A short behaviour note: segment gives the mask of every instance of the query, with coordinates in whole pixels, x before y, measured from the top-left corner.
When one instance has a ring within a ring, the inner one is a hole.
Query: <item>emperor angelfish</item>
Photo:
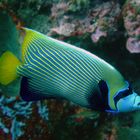
[[[0,43],[0,87],[5,94],[11,96],[20,96],[23,100],[28,101],[35,101],[54,98],[57,99],[65,99],[84,107],[96,110],[114,112],[124,112],[136,110],[140,110],[140,97],[132,89],[130,85],[115,68],[106,62],[102,59],[91,53],[85,50],[61,41],[57,40],[33,30],[26,28],[22,27],[20,35],[14,26],[13,28],[12,20],[4,13],[0,14],[0,19],[2,16],[7,18],[7,23],[1,27],[0,26],[1,36],[3,35],[3,39]],[[20,46],[19,39],[19,35],[20,37],[21,44]],[[11,31],[11,24],[13,29]],[[1,20],[2,24],[4,22]]]

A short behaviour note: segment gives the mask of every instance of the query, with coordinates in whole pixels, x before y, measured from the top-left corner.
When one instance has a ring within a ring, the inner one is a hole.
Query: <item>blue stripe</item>
[[[92,73],[95,73],[94,76],[96,75],[96,76],[100,75],[98,76],[101,77],[100,73],[102,73],[101,69],[102,69],[101,67],[96,60],[95,60],[87,55],[83,53],[76,51],[78,52],[73,51],[69,51],[62,49],[60,50],[58,46],[57,48],[55,47],[52,49],[55,50],[55,51],[60,53],[60,54],[64,56],[64,52],[65,54],[66,52],[69,57],[70,55],[72,56],[67,59],[68,58],[64,58],[68,60],[66,61],[70,60],[74,60],[73,61],[77,60],[78,63],[80,61],[81,65],[82,64],[81,62],[82,62],[87,66],[85,67],[86,69],[90,68],[92,69]],[[36,43],[37,42],[43,43],[44,41],[44,46],[47,50],[48,49],[52,48],[52,44],[54,44],[46,41],[47,40],[41,39],[43,40],[36,39]],[[87,75],[87,73],[85,70],[84,73],[85,71]],[[77,59],[78,58],[80,59]]]
[[[59,59],[55,59],[55,56],[54,55],[50,54],[50,51],[52,52],[52,50],[48,51],[46,49],[45,52],[48,52],[48,55],[51,55],[50,57],[52,58],[51,62],[53,62],[53,64],[55,64],[55,66],[59,67],[61,70],[60,72],[63,72],[63,75],[64,73],[67,73],[65,69],[69,69],[69,75],[66,76],[68,76],[70,75],[73,76],[74,75],[74,77],[73,78],[75,78],[75,75],[73,74],[72,68],[71,69],[66,66],[70,63],[68,63],[64,65],[62,62],[62,61],[59,60]],[[41,50],[41,52],[38,53],[41,54],[44,56],[43,59],[44,59],[44,61],[47,61],[47,59],[46,59],[46,54],[44,54],[44,52]],[[81,77],[78,77],[81,78],[81,80],[78,79],[80,83],[80,81],[83,79]],[[59,69],[56,68],[54,68],[57,69],[57,71],[59,72]],[[59,63],[59,65],[56,62],[58,62]],[[83,84],[86,82],[83,83]],[[40,57],[42,59],[42,58]],[[55,62],[55,61],[57,61]],[[40,50],[39,50],[40,51]],[[52,56],[52,57],[51,56]],[[61,59],[62,60],[62,59]],[[48,63],[48,62],[47,62]],[[73,75],[72,74],[73,74]],[[81,75],[82,76],[82,75]]]
[[[25,56],[25,65],[21,66],[20,65],[17,69],[18,73],[24,76],[29,78],[29,84],[30,82],[29,88],[31,89],[35,89],[49,96],[55,96],[64,97],[73,101],[79,104],[83,104],[83,106],[89,106],[87,98],[88,98],[91,93],[91,90],[95,87],[102,76],[102,67],[98,61],[94,59],[90,56],[82,51],[74,49],[75,48],[70,49],[69,46],[64,46],[63,44],[59,44],[48,38],[44,36],[37,38],[39,37],[35,35],[35,40],[29,44],[27,48],[27,52]]]
[[[63,65],[65,68],[69,69],[70,72],[74,74],[74,73],[78,73],[74,76],[78,76],[80,79],[81,77],[85,79],[85,82],[89,82],[91,80],[87,80],[92,77],[87,77],[87,72],[86,71],[82,71],[82,69],[80,69],[77,65],[81,66],[79,64],[68,56],[68,53],[66,53],[66,55],[64,50],[61,54],[61,52],[57,50],[57,54],[56,51],[48,49],[49,51],[49,52],[53,53],[52,57],[54,58],[57,57],[59,58],[55,60],[58,61],[60,61],[58,62],[62,65],[62,63],[65,63],[65,65]],[[61,58],[60,58],[58,54],[60,54]],[[76,67],[76,70],[73,68]],[[73,63],[71,63],[72,60]],[[73,64],[74,62],[75,64],[76,65]],[[78,74],[79,72],[79,76]],[[46,49],[45,50],[46,52]]]

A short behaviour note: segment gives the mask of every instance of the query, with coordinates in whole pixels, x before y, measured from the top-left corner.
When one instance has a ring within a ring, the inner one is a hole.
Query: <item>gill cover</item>
[[[131,86],[129,85],[131,84],[127,84],[127,87],[123,89],[118,92],[117,96],[114,97],[115,104],[117,109],[118,109],[119,112],[127,112],[131,111],[140,110],[140,96],[132,90]]]
[[[136,110],[139,110],[140,108],[140,96],[133,91],[131,86],[128,82],[127,85],[124,89],[122,89],[116,93],[115,98],[114,96],[114,101],[116,108],[117,111],[120,112],[128,112]]]
[[[90,97],[91,102],[92,106],[93,109],[98,110],[109,112],[115,112],[113,113],[122,112],[128,112],[140,109],[140,96],[137,95],[132,89],[131,85],[127,82],[126,81],[126,86],[118,91],[113,97],[113,99],[112,99],[114,103],[115,109],[113,108],[112,110],[110,103],[109,105],[109,100],[110,90],[108,85],[106,81],[102,80],[98,83],[98,87],[96,92],[95,90],[93,95],[92,93],[92,98]]]

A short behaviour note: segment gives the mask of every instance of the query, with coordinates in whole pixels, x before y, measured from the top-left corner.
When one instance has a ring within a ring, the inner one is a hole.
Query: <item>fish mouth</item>
[[[135,95],[133,107],[133,110],[139,110],[140,108],[140,96],[136,93],[134,92]]]

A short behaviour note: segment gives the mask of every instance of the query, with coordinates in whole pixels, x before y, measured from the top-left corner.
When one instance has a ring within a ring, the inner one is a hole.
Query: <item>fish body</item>
[[[121,74],[112,66],[106,62],[102,59],[91,53],[85,50],[61,41],[57,40],[33,30],[26,28],[22,28],[22,41],[20,48],[18,48],[21,59],[16,55],[8,48],[4,51],[0,57],[0,83],[3,89],[11,89],[4,91],[8,94],[13,93],[13,95],[20,95],[23,100],[28,101],[34,101],[53,98],[64,99],[71,101],[83,107],[90,108],[95,110],[99,110],[115,112],[120,112],[129,111],[133,110],[129,104],[125,105],[125,101],[132,103],[132,107],[136,98],[139,103],[139,96],[131,90],[130,85],[126,82]],[[13,90],[13,86],[19,88]],[[122,99],[127,97],[126,101]],[[16,47],[19,47],[18,42]],[[6,78],[6,72],[8,73]]]
[[[94,91],[98,86],[99,81],[104,80],[104,81],[108,80],[108,84],[111,86],[112,82],[116,82],[110,79],[110,82],[107,75],[112,75],[112,79],[116,78],[116,81],[123,81],[116,84],[116,89],[121,87],[125,87],[125,82],[123,78],[119,72],[114,68],[103,60],[87,51],[76,47],[72,45],[63,42],[44,35],[38,32],[25,28],[22,29],[26,31],[26,36],[24,39],[22,46],[26,48],[23,54],[24,56],[23,58],[24,64],[17,67],[17,71],[18,75],[28,78],[29,87],[31,91],[33,90],[44,96],[49,97],[57,97],[64,98],[86,107],[93,107],[89,100],[94,92]],[[27,96],[27,100],[30,100]],[[107,69],[107,71],[104,70]]]

